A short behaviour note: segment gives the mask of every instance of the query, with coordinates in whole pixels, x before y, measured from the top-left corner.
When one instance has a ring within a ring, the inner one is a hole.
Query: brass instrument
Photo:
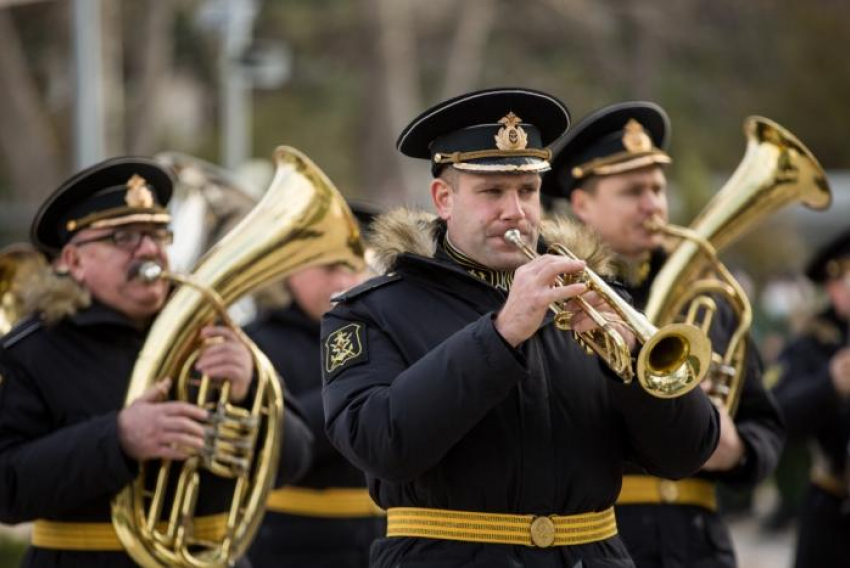
[[[38,272],[47,268],[47,262],[42,254],[27,244],[20,243],[6,247],[0,251],[0,336],[9,332],[15,324],[26,316],[22,292],[28,280]]]
[[[165,460],[141,463],[139,476],[112,500],[112,523],[128,554],[143,567],[172,566],[206,568],[232,565],[246,550],[260,524],[268,492],[273,485],[279,457],[283,407],[281,387],[271,363],[241,330],[237,332],[253,354],[256,370],[256,398],[244,408],[230,405],[228,381],[216,387],[207,377],[195,378],[190,373],[199,351],[198,331],[216,317],[229,321],[224,305],[256,288],[305,267],[342,262],[355,270],[363,269],[362,248],[357,222],[333,183],[308,158],[293,148],[282,146],[275,150],[276,173],[267,192],[255,208],[199,261],[190,277],[177,277],[153,263],[142,265],[138,274],[141,279],[169,278],[187,284],[176,290],[153,323],[132,374],[125,402],[128,406],[161,377],[172,377],[176,399],[194,402],[210,411],[213,431],[206,451],[179,464]],[[204,470],[235,481],[223,538],[213,540],[196,537],[195,504],[201,493],[199,473]],[[152,480],[154,487],[146,487],[146,480]],[[176,477],[176,488],[168,485]]]
[[[611,369],[627,384],[631,382],[634,376],[630,349],[621,335],[614,327],[613,323],[619,323],[631,329],[642,346],[637,359],[637,377],[644,390],[654,396],[661,398],[673,398],[684,395],[698,385],[707,371],[710,358],[710,342],[703,332],[694,326],[685,324],[672,324],[660,329],[656,328],[639,312],[623,299],[597,274],[587,267],[576,277],[560,276],[555,283],[560,286],[581,282],[604,299],[623,321],[617,322],[609,321],[580,296],[572,299],[596,323],[599,328],[578,335],[578,339],[602,358]],[[556,302],[549,307],[555,314],[554,323],[560,330],[569,331],[572,314],[565,307],[563,302]],[[539,255],[524,242],[519,231],[512,228],[504,233],[504,239],[519,248],[527,258],[534,259]],[[578,260],[577,256],[560,243],[550,246],[548,253],[561,255]]]
[[[675,321],[684,313],[684,322],[698,324],[707,334],[717,309],[717,298],[725,298],[735,312],[737,324],[724,353],[713,353],[709,374],[709,394],[733,415],[736,410],[745,368],[747,338],[752,321],[752,307],[739,284],[718,258],[718,253],[766,217],[792,202],[797,201],[812,209],[824,209],[831,204],[830,188],[823,170],[814,156],[796,137],[778,124],[762,117],[752,116],[745,119],[744,128],[747,139],[747,149],[741,162],[731,177],[688,228],[652,222],[647,227],[682,239],[653,282],[645,311],[647,318],[657,325]],[[704,318],[698,322],[701,312]]]

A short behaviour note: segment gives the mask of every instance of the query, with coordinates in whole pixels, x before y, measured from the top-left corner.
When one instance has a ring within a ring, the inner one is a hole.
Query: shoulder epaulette
[[[5,335],[0,340],[0,344],[6,350],[44,326],[43,321],[37,316],[31,316],[26,318],[17,324]]]
[[[808,322],[804,329],[804,333],[812,337],[818,342],[822,344],[837,344],[841,342],[842,338],[841,331],[834,322],[822,317],[816,317]]]
[[[401,276],[394,272],[372,278],[361,284],[333,297],[331,302],[338,303],[345,303],[388,284],[401,280]]]

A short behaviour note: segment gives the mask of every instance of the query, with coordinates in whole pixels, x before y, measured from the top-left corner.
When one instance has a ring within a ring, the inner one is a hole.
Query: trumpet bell
[[[673,398],[684,395],[698,385],[708,369],[711,359],[711,343],[702,331],[693,325],[683,324],[670,324],[662,328],[648,339],[641,350],[637,359],[637,374],[643,388],[650,394],[659,398]]]

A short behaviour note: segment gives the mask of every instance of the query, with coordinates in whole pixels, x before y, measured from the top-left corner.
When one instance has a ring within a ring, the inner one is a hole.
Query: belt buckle
[[[555,525],[553,519],[547,516],[537,516],[532,521],[530,527],[530,534],[532,543],[536,546],[542,548],[547,548],[552,546],[555,541]]]
[[[658,483],[658,492],[662,502],[665,503],[674,503],[678,501],[679,497],[679,489],[675,481],[667,480],[660,480]]]

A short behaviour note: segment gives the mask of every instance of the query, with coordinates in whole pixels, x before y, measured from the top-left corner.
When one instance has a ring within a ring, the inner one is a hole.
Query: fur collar
[[[375,252],[375,264],[383,274],[390,271],[394,267],[397,257],[404,252],[432,259],[436,251],[438,235],[442,233],[445,223],[435,215],[421,210],[402,208],[397,208],[377,217],[371,226],[367,241]],[[541,225],[541,235],[544,242],[563,244],[578,257],[587,261],[588,267],[601,276],[611,279],[615,274],[610,251],[603,245],[597,235],[578,222],[565,217],[557,216],[543,221]]]
[[[53,325],[65,317],[69,317],[91,305],[91,297],[88,291],[80,286],[68,276],[58,274],[50,267],[44,267],[31,275],[26,281],[21,283],[21,300],[23,308],[23,314],[28,315],[39,313],[43,321],[48,325]]]

